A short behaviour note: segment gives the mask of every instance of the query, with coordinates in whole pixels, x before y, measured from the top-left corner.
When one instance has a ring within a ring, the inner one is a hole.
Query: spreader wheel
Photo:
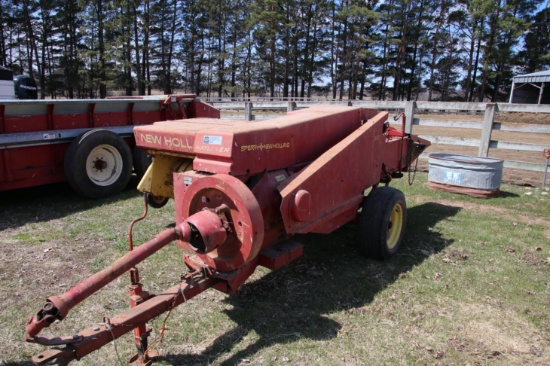
[[[141,179],[144,175],[150,165],[152,161],[152,156],[137,146],[134,146],[133,151],[133,162],[134,170],[138,178]]]
[[[124,189],[129,181],[132,170],[132,153],[126,142],[115,133],[107,130],[92,130],[87,132],[79,138],[73,140],[70,145],[65,156],[64,166],[66,178],[73,189],[84,196],[91,198],[100,198],[118,193]]]
[[[244,183],[238,179],[229,175],[219,174],[199,179],[191,184],[183,197],[181,217],[188,218],[194,214],[206,209],[213,209],[222,208],[226,213],[228,224],[227,237],[223,243],[213,251],[197,255],[209,266],[219,271],[231,271],[239,268],[257,256],[261,248],[264,232],[264,223],[261,209],[254,195]],[[180,243],[185,248],[191,251],[195,251],[184,243]]]
[[[407,215],[405,197],[401,191],[390,187],[381,187],[373,189],[369,195],[363,201],[362,211],[360,215],[359,234],[359,250],[362,254],[374,259],[386,259],[396,254],[401,244],[404,235]]]

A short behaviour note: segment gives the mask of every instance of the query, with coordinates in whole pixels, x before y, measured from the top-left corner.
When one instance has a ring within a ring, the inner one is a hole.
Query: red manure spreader
[[[128,184],[133,170],[140,176],[147,168],[150,161],[142,150],[134,146],[133,127],[163,120],[183,119],[197,117],[219,117],[219,111],[202,102],[193,94],[157,96],[125,97],[109,99],[53,100],[34,100],[0,99],[0,191],[17,189],[67,181],[76,192],[90,198],[106,197],[120,192]]]
[[[359,107],[319,106],[291,112],[280,118],[258,122],[233,121],[205,118],[161,122],[133,128],[136,144],[155,158],[137,188],[161,202],[172,197],[175,203],[175,227],[161,232],[152,240],[134,247],[131,240],[128,253],[104,269],[78,284],[60,296],[51,296],[39,312],[30,318],[26,327],[25,340],[52,347],[33,357],[35,365],[50,362],[65,365],[75,359],[80,359],[126,333],[133,331],[137,353],[129,362],[136,365],[151,364],[155,352],[148,348],[146,323],[210,288],[233,295],[260,265],[275,270],[300,257],[304,246],[291,239],[295,234],[330,233],[352,220],[359,220],[359,252],[373,258],[384,259],[396,254],[405,232],[406,206],[404,194],[388,185],[392,179],[401,177],[430,143],[405,132],[405,122],[401,131],[388,125],[388,113]],[[130,272],[130,306],[128,310],[109,319],[104,325],[87,328],[70,337],[45,338],[39,335],[42,329],[65,318],[72,308],[125,272]],[[136,265],[174,241],[182,249],[184,262],[188,270],[181,283],[155,296],[142,289]]]

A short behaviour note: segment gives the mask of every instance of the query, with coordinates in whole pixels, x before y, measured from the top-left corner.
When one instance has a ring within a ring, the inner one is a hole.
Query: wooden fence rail
[[[550,147],[550,125],[525,125],[513,126],[495,122],[495,116],[497,111],[529,113],[550,113],[550,106],[530,105],[517,105],[511,106],[503,104],[489,103],[485,104],[471,103],[465,103],[461,105],[452,104],[448,110],[471,111],[479,112],[483,111],[484,117],[483,122],[465,121],[446,122],[415,118],[412,111],[419,109],[429,111],[443,107],[440,103],[430,105],[424,102],[417,106],[415,102],[407,102],[406,111],[407,121],[413,121],[412,125],[455,128],[481,129],[480,139],[471,139],[437,136],[420,136],[438,144],[475,147],[479,147],[478,156],[488,158],[490,149],[501,149],[521,151],[540,152],[542,163],[544,149]],[[548,144],[544,145],[520,142],[508,142],[491,139],[493,130],[542,134],[548,135]],[[549,164],[541,164],[519,161],[505,160],[503,165],[507,168],[545,172]],[[412,126],[407,123],[408,132],[412,132]]]

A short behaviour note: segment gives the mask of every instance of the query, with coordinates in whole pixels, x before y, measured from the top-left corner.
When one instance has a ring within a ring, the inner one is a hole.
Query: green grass
[[[229,297],[213,290],[205,292],[171,312],[164,340],[157,348],[161,355],[159,365],[228,365],[245,364],[278,365],[432,365],[519,365],[550,364],[550,197],[532,188],[503,185],[500,198],[485,200],[428,190],[426,174],[418,173],[416,183],[410,187],[404,179],[390,184],[406,193],[408,209],[407,233],[400,251],[393,259],[382,262],[362,258],[356,251],[357,227],[352,223],[329,235],[308,234],[296,237],[305,247],[304,257],[276,272],[259,268],[235,296]],[[142,198],[130,189],[114,198],[97,201],[83,200],[55,186],[45,194],[32,192],[24,199],[7,199],[0,215],[0,284],[5,302],[0,311],[0,365],[30,365],[29,357],[44,347],[21,342],[25,318],[37,311],[45,297],[59,294],[122,255],[127,249],[126,236],[127,224],[142,213]],[[66,320],[44,331],[45,335],[69,335],[102,320],[103,316],[113,316],[127,308],[127,276],[123,276],[72,311]],[[179,249],[172,244],[138,266],[146,290],[157,293],[175,284],[185,270]],[[83,365],[116,365],[119,356],[123,363],[135,353],[130,335],[116,341],[118,357],[112,343],[81,361]],[[173,223],[173,205],[171,201],[166,208],[151,211],[147,220],[136,224],[134,242],[141,243]],[[150,323],[155,338],[164,319],[162,315]]]

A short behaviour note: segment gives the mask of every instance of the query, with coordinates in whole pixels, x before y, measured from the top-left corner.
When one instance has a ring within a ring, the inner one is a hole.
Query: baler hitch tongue
[[[143,296],[136,265],[171,242],[177,239],[199,254],[209,253],[225,242],[227,238],[229,208],[225,204],[213,209],[204,209],[191,216],[184,222],[171,229],[161,232],[153,239],[135,248],[106,268],[86,279],[60,296],[49,297],[44,307],[28,320],[23,340],[48,346],[66,346],[62,348],[49,349],[33,357],[33,363],[37,365],[49,364],[66,365],[71,361],[80,358],[131,331],[137,332],[145,338],[137,341],[139,350],[145,345],[148,333],[145,329],[146,322],[177,306],[216,284],[218,280],[210,275],[208,271],[197,270],[186,274],[180,284],[154,297]],[[73,337],[58,337],[49,339],[37,336],[43,328],[49,327],[53,322],[63,320],[71,309],[112,281],[130,270],[132,280],[131,293],[131,309],[106,321],[105,327],[93,327],[83,330]],[[147,353],[134,357],[139,362],[150,360],[150,350],[145,346]]]
[[[35,365],[47,365],[45,364],[54,365],[65,366],[69,364],[69,363],[76,358],[72,354],[73,352],[67,350],[53,349],[49,349],[44,351],[37,355],[32,357],[32,363]]]
[[[32,358],[33,364],[38,365],[53,364],[65,366],[69,364],[71,360],[79,359],[100,348],[129,332],[143,325],[148,321],[166,312],[170,313],[171,310],[217,284],[219,280],[202,271],[189,272],[182,278],[182,282],[155,296],[148,299],[118,315],[109,319],[104,319],[103,323],[84,329],[74,336],[72,341],[68,340],[63,348],[52,348],[44,351]],[[142,351],[132,358],[129,364],[148,365],[155,352],[145,345],[144,349],[137,347]]]
[[[165,230],[152,239],[136,248],[114,262],[99,272],[86,279],[63,294],[59,296],[50,297],[42,309],[29,319],[26,326],[24,340],[28,342],[33,342],[38,343],[35,338],[40,332],[44,328],[48,327],[57,320],[62,321],[71,309],[102,288],[168,244],[177,239],[188,241],[191,239],[191,226],[185,222],[172,229]]]
[[[59,349],[53,348],[42,352],[36,356],[32,357],[32,361],[34,365],[43,365],[50,364],[51,366],[54,361],[53,365],[64,366],[68,365],[70,362],[76,358],[74,352],[68,349]]]

